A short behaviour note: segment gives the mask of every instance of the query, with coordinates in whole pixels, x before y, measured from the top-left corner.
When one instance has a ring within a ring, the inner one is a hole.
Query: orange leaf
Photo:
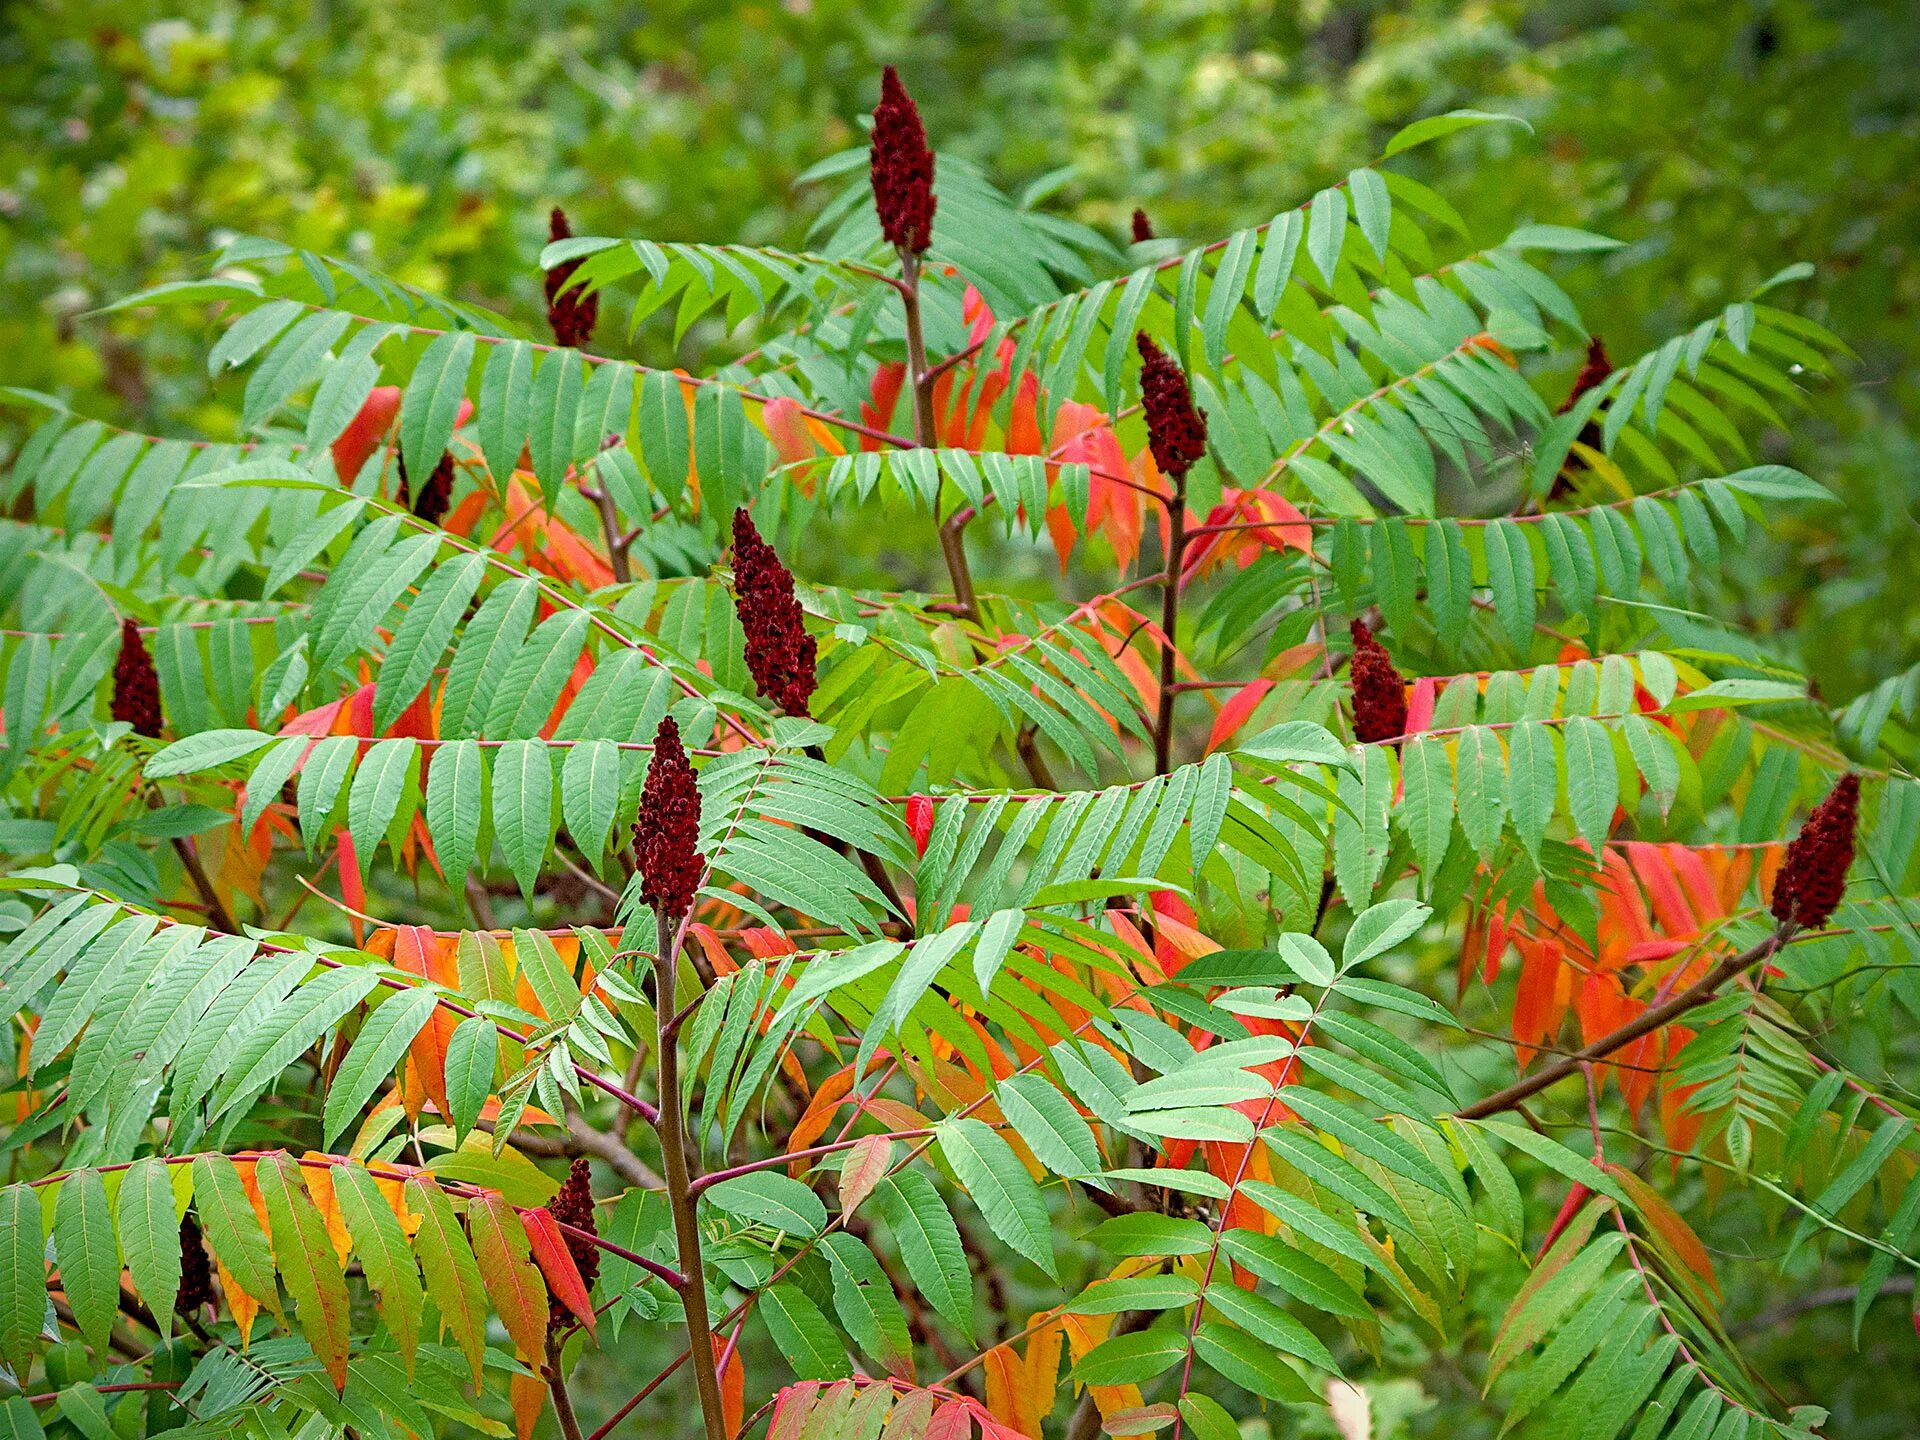
[[[723,1416],[726,1431],[729,1437],[738,1436],[744,1421],[744,1366],[737,1346],[727,1355],[727,1344],[716,1335],[709,1337],[717,1360],[722,1362],[722,1368],[719,1375]]]
[[[1621,1185],[1641,1217],[1684,1263],[1687,1272],[1704,1280],[1716,1298],[1721,1294],[1709,1252],[1696,1234],[1666,1200],[1634,1172],[1611,1162],[1602,1165]]]
[[[351,1239],[335,1196],[331,1166],[302,1166],[301,1173],[307,1189],[324,1222],[328,1237],[342,1266],[347,1265],[352,1249]]]
[[[852,1066],[848,1065],[828,1077],[817,1089],[812,1100],[790,1133],[787,1146],[789,1153],[808,1148],[824,1133],[841,1101],[851,1091],[854,1081]],[[789,1172],[797,1178],[806,1162],[793,1162]]]
[[[1024,1435],[1039,1436],[1039,1419],[1033,1415],[1028,1393],[1026,1366],[1010,1347],[1003,1344],[988,1351],[984,1358],[985,1383],[987,1407],[994,1418]]]
[[[545,1407],[548,1386],[538,1373],[523,1374],[516,1371],[509,1376],[510,1403],[515,1420],[516,1440],[532,1440],[537,1423]]]
[[[390,426],[399,409],[402,395],[400,386],[375,386],[356,414],[332,445],[331,450],[336,474],[343,484],[351,484]]]
[[[444,1007],[436,1007],[425,1025],[410,1044],[409,1056],[414,1077],[444,1117],[453,1113],[447,1094],[445,1067],[448,1046],[457,1023],[456,1017]],[[451,974],[436,952],[449,949],[431,929],[421,926],[404,926],[395,928],[394,963],[397,969],[440,983],[458,984],[457,969]],[[457,965],[450,953],[445,961]]]
[[[351,911],[357,912],[350,917],[350,926],[356,945],[362,943],[365,925],[358,915],[365,912],[366,894],[357,855],[350,833],[343,827],[337,832],[336,843],[342,898]]]
[[[215,1255],[214,1265],[228,1309],[240,1331],[243,1354],[248,1348],[252,1326],[262,1307],[253,1297],[244,1290]]]
[[[468,1210],[468,1225],[475,1257],[491,1304],[500,1317],[522,1358],[537,1364],[545,1353],[548,1316],[548,1295],[529,1256],[528,1236],[513,1209],[498,1192],[485,1192],[470,1199]]]

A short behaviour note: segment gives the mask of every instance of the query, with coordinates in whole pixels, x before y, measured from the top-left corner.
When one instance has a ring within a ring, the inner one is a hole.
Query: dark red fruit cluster
[[[698,849],[700,801],[694,772],[684,749],[676,721],[667,716],[657,732],[633,834],[644,899],[671,926],[690,913],[705,867]]]
[[[1178,480],[1206,453],[1207,428],[1204,414],[1194,406],[1186,377],[1177,364],[1160,349],[1144,331],[1137,332],[1136,342],[1142,361],[1142,401],[1152,454],[1160,471]]]
[[[1601,336],[1595,335],[1590,340],[1585,361],[1566,398],[1556,410],[1555,414],[1566,414],[1588,392],[1603,382],[1612,372],[1613,368]]]
[[[584,1158],[575,1158],[566,1181],[545,1208],[557,1222],[597,1235],[588,1163]],[[598,1275],[598,1248],[582,1239],[563,1232],[566,1245],[586,1289],[591,1292]],[[549,1327],[554,1329],[579,1324],[578,1318],[558,1296],[550,1298]]]
[[[128,723],[136,734],[157,739],[162,732],[163,720],[157,672],[135,621],[126,618],[122,624],[121,646],[114,670],[114,686],[111,705],[111,719]]]
[[[545,280],[548,320],[559,345],[572,348],[583,348],[588,344],[597,321],[598,293],[584,293],[576,288],[562,295],[561,290],[583,262],[577,259],[562,263],[547,271]],[[566,216],[561,208],[555,207],[550,214],[550,242],[572,237],[572,232]]]
[[[450,451],[443,453],[421,492],[410,504],[414,515],[429,524],[437,525],[449,509],[455,470],[454,460]]]
[[[758,531],[747,509],[741,506],[733,516],[734,573],[738,612],[745,638],[745,657],[759,692],[790,715],[805,716],[816,684],[816,640],[804,629],[802,609],[796,598],[793,577]]]
[[[1135,244],[1155,239],[1154,231],[1147,213],[1141,208],[1136,208],[1133,212],[1131,221],[1132,239]]]
[[[199,1227],[189,1214],[181,1220],[179,1230],[182,1258],[180,1283],[175,1300],[175,1311],[182,1315],[196,1315],[203,1306],[215,1303],[211,1268]]]
[[[873,112],[870,176],[882,232],[889,244],[917,255],[930,245],[936,202],[933,190],[935,158],[927,145],[923,124],[916,105],[902,84],[894,67],[887,66],[883,75],[881,100]]]
[[[1858,774],[1849,773],[1841,777],[1827,797],[1811,813],[1797,836],[1790,843],[1773,889],[1772,912],[1777,921],[1811,929],[1826,924],[1844,897],[1846,876],[1854,857],[1860,786]]]
[[[1357,739],[1369,743],[1392,739],[1405,735],[1408,713],[1404,679],[1393,665],[1387,651],[1374,639],[1366,624],[1356,619],[1349,626],[1354,648],[1349,675],[1352,694],[1354,730]]]

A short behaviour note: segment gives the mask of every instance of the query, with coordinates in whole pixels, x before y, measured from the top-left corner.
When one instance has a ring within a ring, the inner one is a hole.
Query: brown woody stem
[[[630,583],[631,575],[628,552],[633,536],[622,534],[614,502],[609,489],[603,480],[597,487],[581,486],[582,493],[596,505],[603,529],[610,567],[615,581],[622,584]]]
[[[1745,951],[1721,960],[1696,982],[1664,1002],[1643,1011],[1638,1017],[1580,1050],[1455,1113],[1459,1119],[1478,1119],[1512,1109],[1533,1095],[1640,1038],[1659,1029],[1681,1015],[1715,998],[1721,985],[1774,956],[1791,935],[1791,926],[1781,926],[1765,939]]]
[[[546,1341],[546,1359],[544,1375],[548,1385],[558,1426],[564,1440],[582,1440],[582,1432],[570,1397],[560,1359],[560,1345],[557,1337],[550,1332]]]
[[[686,1136],[678,1070],[678,1041],[670,1026],[675,1000],[680,932],[679,917],[656,911],[661,953],[655,958],[658,1086],[658,1129],[662,1150],[662,1165],[677,1243],[679,1263],[687,1281],[681,1290],[691,1363],[695,1375],[707,1440],[728,1440],[713,1346],[692,1177],[693,1164]]]
[[[899,287],[903,305],[908,377],[912,399],[914,442],[921,447],[933,447],[937,442],[932,397],[935,376],[928,364],[919,296],[920,256],[901,246],[902,281]],[[936,509],[939,542],[957,601],[967,618],[978,624],[981,616],[962,537],[965,520],[940,522]],[[969,512],[957,511],[955,519]]]
[[[171,841],[185,871],[208,907],[210,921],[215,928],[227,934],[240,934],[240,928],[226,905],[213,886],[190,838],[177,836]]]

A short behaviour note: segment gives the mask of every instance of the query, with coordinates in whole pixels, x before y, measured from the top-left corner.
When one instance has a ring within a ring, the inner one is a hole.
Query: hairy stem
[[[1462,1119],[1482,1118],[1512,1109],[1536,1093],[1665,1025],[1684,1013],[1715,998],[1722,984],[1772,957],[1790,937],[1792,927],[1782,926],[1762,941],[1743,952],[1720,961],[1692,985],[1587,1046],[1488,1097],[1455,1113]]]
[[[708,1440],[727,1440],[706,1297],[700,1239],[692,1183],[692,1162],[685,1132],[678,1069],[678,1041],[672,1026],[679,937],[678,918],[656,911],[662,952],[655,958],[659,1116],[657,1124],[662,1148],[662,1166],[675,1230],[680,1267],[687,1280],[681,1292],[691,1359]]]
[[[1162,628],[1158,706],[1154,735],[1156,773],[1165,774],[1171,770],[1173,709],[1176,695],[1175,680],[1177,656],[1175,637],[1178,619],[1184,550],[1186,545],[1185,520],[1186,477],[1182,474],[1175,478],[1173,499],[1170,505],[1170,529],[1167,547],[1166,575],[1163,583]]]

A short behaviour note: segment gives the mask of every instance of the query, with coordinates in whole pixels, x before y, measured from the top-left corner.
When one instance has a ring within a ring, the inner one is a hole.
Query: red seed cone
[[[644,784],[639,813],[633,832],[644,903],[658,911],[666,925],[675,924],[690,912],[705,868],[698,848],[700,803],[694,772],[683,747],[677,723],[669,716],[661,722]]]
[[[1556,410],[1556,414],[1567,414],[1584,395],[1604,381],[1613,369],[1603,339],[1596,334],[1590,339],[1586,359],[1566,398]]]
[[[1204,413],[1194,407],[1186,376],[1143,330],[1136,334],[1136,344],[1142,360],[1142,401],[1152,454],[1160,471],[1178,480],[1206,453],[1207,429]]]
[[[1352,694],[1354,733],[1360,741],[1368,743],[1392,739],[1405,735],[1408,713],[1404,680],[1394,666],[1388,653],[1374,638],[1364,622],[1354,620],[1350,627],[1354,648],[1349,675]]]
[[[1859,799],[1859,776],[1851,772],[1841,777],[1827,797],[1811,813],[1797,836],[1790,843],[1774,886],[1772,914],[1780,922],[1810,929],[1826,924],[1844,897],[1846,876],[1854,857]]]
[[[804,628],[802,609],[796,598],[793,577],[771,546],[764,541],[747,510],[741,506],[733,516],[734,572],[738,611],[745,638],[745,657],[759,692],[790,715],[805,716],[816,684],[816,641]]]
[[[163,720],[157,672],[135,621],[126,618],[122,624],[121,648],[114,669],[114,686],[111,707],[111,719],[128,723],[136,734],[157,739],[162,732]]]
[[[549,322],[558,344],[564,347],[583,348],[588,344],[597,320],[599,295],[574,289],[562,294],[562,289],[583,261],[576,259],[559,264],[546,272],[545,287]],[[556,205],[550,214],[550,242],[572,237],[572,232],[564,211]]]
[[[181,1251],[181,1276],[174,1306],[176,1313],[186,1316],[195,1315],[202,1307],[215,1302],[211,1268],[199,1228],[191,1214],[181,1220],[179,1228]]]
[[[412,501],[411,508],[414,515],[429,524],[437,525],[449,509],[455,470],[454,460],[450,452],[444,452],[418,497]]]
[[[588,1163],[584,1158],[575,1158],[566,1181],[544,1208],[558,1222],[597,1235]],[[565,1243],[586,1288],[590,1293],[598,1274],[598,1247],[563,1231]],[[550,1296],[549,1329],[578,1325],[579,1319],[560,1297]]]
[[[917,255],[929,248],[936,201],[933,190],[935,158],[927,145],[925,131],[917,107],[903,86],[894,67],[889,64],[883,74],[881,101],[875,108],[870,153],[870,177],[882,231],[887,243]]]
[[[1154,239],[1155,235],[1150,219],[1143,208],[1135,208],[1132,215],[1131,224],[1132,241],[1137,244]]]

